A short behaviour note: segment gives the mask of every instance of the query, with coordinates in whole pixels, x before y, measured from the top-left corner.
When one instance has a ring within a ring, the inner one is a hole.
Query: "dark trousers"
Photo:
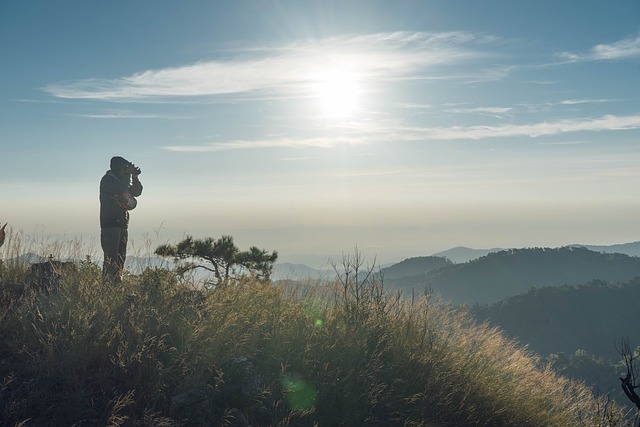
[[[103,283],[109,283],[116,284],[121,282],[126,258],[126,251],[128,240],[128,231],[126,228],[112,227],[101,229],[101,244],[104,254],[104,258],[102,276]]]

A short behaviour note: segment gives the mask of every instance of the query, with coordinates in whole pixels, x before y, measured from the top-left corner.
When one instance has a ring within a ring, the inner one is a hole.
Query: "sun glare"
[[[350,116],[355,112],[358,106],[360,91],[357,75],[351,70],[344,68],[335,68],[327,70],[319,76],[319,80],[317,86],[317,95],[322,115],[326,117],[338,118],[342,118]]]

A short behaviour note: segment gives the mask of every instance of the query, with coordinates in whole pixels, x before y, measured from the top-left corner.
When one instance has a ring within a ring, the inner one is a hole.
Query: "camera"
[[[133,164],[134,163],[130,163],[127,169],[127,172],[133,174],[133,175],[137,175],[141,174],[141,169]]]

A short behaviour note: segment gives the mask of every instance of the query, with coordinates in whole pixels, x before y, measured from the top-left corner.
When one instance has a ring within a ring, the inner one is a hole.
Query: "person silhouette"
[[[6,233],[5,234],[5,229],[8,223],[6,223],[1,227],[0,228],[0,247],[4,244]]]
[[[118,155],[110,159],[110,168],[100,180],[100,211],[101,245],[104,255],[102,274],[102,279],[104,283],[116,284],[121,282],[125,263],[128,238],[129,211],[137,206],[136,198],[142,194],[143,187],[139,179],[141,169]]]

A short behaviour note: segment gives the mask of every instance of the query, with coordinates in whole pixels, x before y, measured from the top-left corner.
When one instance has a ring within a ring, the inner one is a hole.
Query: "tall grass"
[[[487,325],[475,325],[468,317],[425,296],[405,298],[384,293],[381,281],[372,275],[363,280],[339,273],[335,283],[322,286],[282,286],[250,280],[204,292],[163,269],[148,269],[140,275],[131,275],[119,286],[103,286],[99,267],[89,260],[78,264],[76,271],[66,273],[57,288],[47,293],[29,288],[29,270],[18,264],[0,266],[0,426],[118,426],[133,425],[166,426],[396,426],[624,426],[622,415],[616,407],[592,396],[587,388],[540,367],[537,358]]]

